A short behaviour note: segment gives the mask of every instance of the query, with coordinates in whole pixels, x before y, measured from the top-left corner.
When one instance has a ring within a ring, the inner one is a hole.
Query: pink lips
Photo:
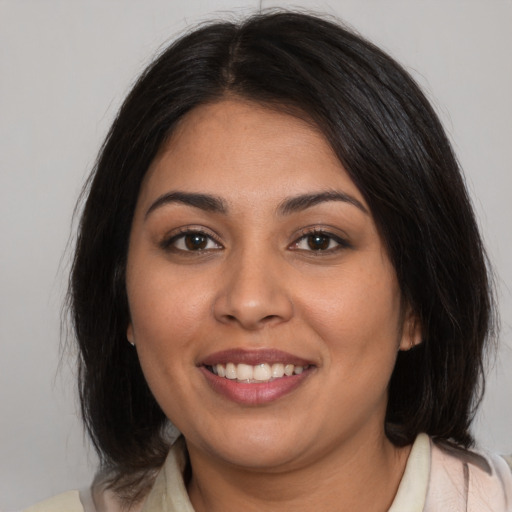
[[[232,349],[211,354],[202,361],[199,367],[211,389],[230,400],[241,405],[255,406],[270,403],[283,397],[294,390],[310,376],[315,367],[312,362],[282,351],[270,349],[265,349],[254,351],[250,351],[238,349]],[[242,363],[252,365],[267,363],[272,364],[277,363],[290,364],[307,367],[301,374],[282,377],[267,382],[253,383],[244,383],[217,376],[207,368],[219,364],[225,364],[229,362],[237,364]]]

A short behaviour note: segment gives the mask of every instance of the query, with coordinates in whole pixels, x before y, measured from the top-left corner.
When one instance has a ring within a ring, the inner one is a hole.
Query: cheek
[[[172,271],[167,268],[160,269],[154,264],[143,273],[134,276],[128,283],[128,293],[131,318],[137,344],[187,345],[187,337],[192,337],[195,331],[201,327],[198,319],[203,318],[208,308],[204,285],[196,279],[188,279],[184,276]]]
[[[190,382],[190,377],[195,370],[193,349],[195,339],[201,336],[198,318],[201,318],[203,309],[200,301],[192,299],[192,295],[186,292],[185,287],[174,287],[172,283],[159,279],[153,283],[149,277],[137,289],[137,293],[132,293],[130,304],[134,336],[139,361],[146,380],[153,395],[166,415],[176,427],[180,430],[182,418],[186,418],[186,404],[193,402],[194,382]]]
[[[352,280],[345,279],[343,283],[339,283],[336,292],[331,286],[329,294],[322,294],[319,290],[315,295],[315,300],[309,300],[309,308],[306,313],[308,324],[322,340],[325,351],[325,369],[332,389],[337,390],[325,398],[336,422],[342,423],[347,421],[346,412],[350,410],[353,418],[369,418],[378,410],[382,415],[387,401],[387,391],[399,347],[400,323],[400,294],[393,280],[367,283],[355,278]]]
[[[342,358],[342,364],[358,366],[364,371],[363,360],[369,371],[373,371],[372,367],[388,363],[392,367],[399,345],[401,317],[401,295],[393,272],[379,264],[373,273],[369,265],[353,271],[339,274],[313,288],[309,287],[309,293],[304,295],[301,300],[307,321],[325,342],[333,359]]]
[[[145,272],[138,275],[132,273],[127,287],[131,319],[131,328],[142,370],[155,397],[167,414],[173,414],[169,411],[168,396],[176,393],[193,369],[195,340],[204,338],[202,331],[204,327],[200,319],[206,319],[208,312],[205,295],[198,288],[198,283],[184,279],[177,279],[168,272],[161,272],[155,267],[147,266]]]

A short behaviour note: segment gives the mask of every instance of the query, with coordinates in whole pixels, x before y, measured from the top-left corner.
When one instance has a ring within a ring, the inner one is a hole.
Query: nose
[[[237,325],[248,330],[257,330],[269,325],[275,325],[290,320],[293,315],[293,303],[290,296],[287,277],[283,269],[269,258],[253,255],[253,257],[240,257],[235,261],[227,263],[225,270],[220,278],[222,283],[221,289],[215,299],[214,308],[214,316],[220,323]]]

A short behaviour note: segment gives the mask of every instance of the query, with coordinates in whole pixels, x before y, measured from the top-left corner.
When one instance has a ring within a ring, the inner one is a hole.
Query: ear
[[[402,351],[407,351],[418,345],[422,342],[422,327],[417,315],[408,304],[405,311],[402,329],[402,333],[399,348]]]
[[[133,331],[133,327],[131,323],[132,322],[130,322],[127,328],[127,333],[126,335],[129,342],[133,347],[135,344],[134,334]]]

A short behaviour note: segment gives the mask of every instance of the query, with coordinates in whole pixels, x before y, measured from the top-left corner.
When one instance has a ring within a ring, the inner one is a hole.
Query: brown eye
[[[324,234],[318,233],[307,236],[307,244],[310,249],[314,251],[320,251],[329,249],[332,241],[332,238]]]
[[[203,250],[207,248],[208,242],[208,237],[200,233],[194,233],[188,234],[183,236],[183,241],[187,249],[192,251],[199,250]]]
[[[350,243],[346,240],[332,233],[324,231],[314,231],[305,234],[292,244],[291,249],[313,253],[332,253],[347,248],[351,247]]]
[[[183,252],[198,252],[222,249],[221,245],[209,235],[201,231],[187,230],[165,241],[161,244],[163,249],[172,251]]]

